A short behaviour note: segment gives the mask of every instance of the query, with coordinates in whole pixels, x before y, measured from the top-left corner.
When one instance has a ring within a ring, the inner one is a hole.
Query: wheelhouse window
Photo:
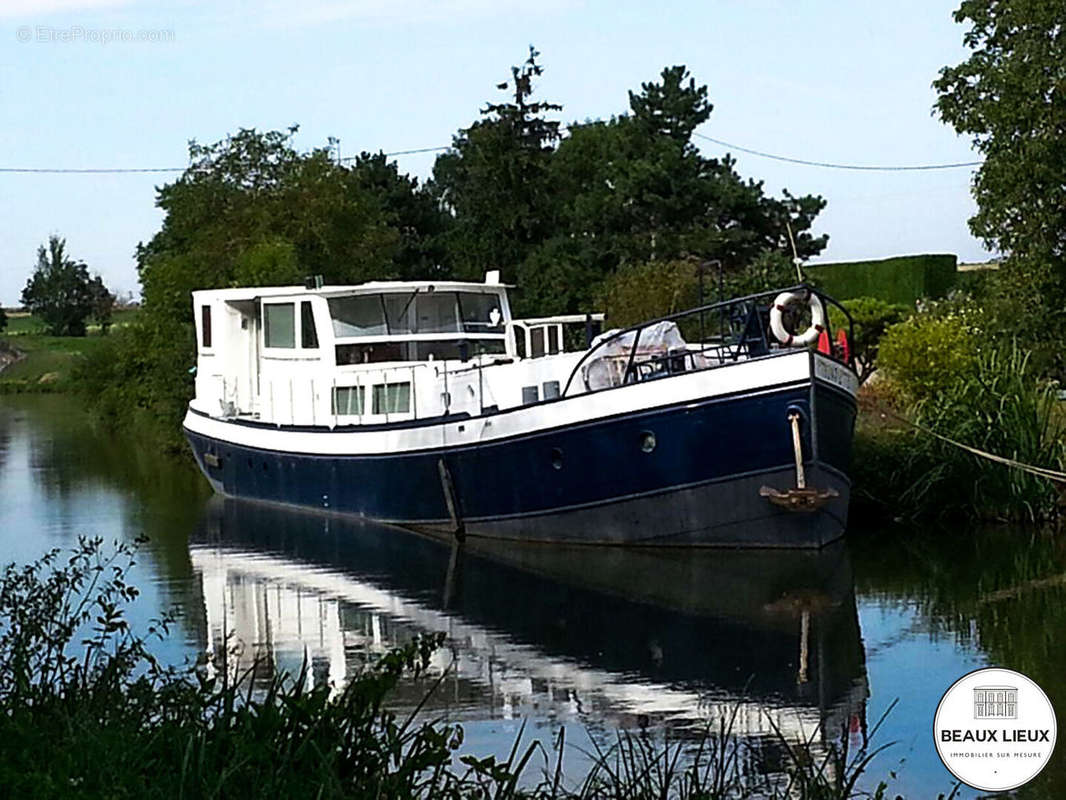
[[[328,303],[335,336],[339,338],[386,335],[388,331],[386,326],[384,308],[381,295],[362,295],[345,297],[329,298]]]
[[[366,336],[462,333],[502,333],[499,295],[492,293],[462,292],[435,292],[420,290],[404,294],[368,295],[332,298],[328,302],[335,335],[339,338],[353,338]]]
[[[201,346],[206,349],[212,347],[212,319],[211,308],[208,304],[201,307]]]
[[[456,297],[454,293],[421,293],[416,299],[415,305],[417,310],[416,326],[412,333],[451,333],[460,331]]]
[[[409,382],[394,383],[374,385],[372,397],[372,414],[398,414],[410,412],[411,386]]]
[[[264,305],[264,342],[266,348],[295,348],[295,303],[273,303]]]
[[[458,299],[462,316],[463,330],[469,333],[486,333],[499,332],[502,314],[498,295],[493,294],[468,292],[458,294]]]
[[[305,349],[317,349],[319,345],[315,324],[312,306],[310,301],[301,301],[301,347]]]
[[[360,386],[356,387],[335,387],[333,393],[332,414],[337,415],[362,415],[364,411],[365,387]]]

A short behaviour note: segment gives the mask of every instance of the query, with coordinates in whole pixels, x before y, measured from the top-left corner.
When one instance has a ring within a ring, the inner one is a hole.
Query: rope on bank
[[[1018,469],[1054,482],[1066,484],[1066,472],[1031,465],[1009,458],[990,453],[957,441],[938,433],[924,425],[913,421],[889,409],[884,409],[881,413],[885,413],[917,430],[978,457]]]

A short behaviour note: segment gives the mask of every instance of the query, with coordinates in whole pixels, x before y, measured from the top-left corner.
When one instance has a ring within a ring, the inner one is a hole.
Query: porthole
[[[643,453],[650,453],[655,450],[657,443],[656,437],[654,433],[650,431],[642,431],[640,435],[640,446]]]
[[[551,459],[552,467],[557,470],[561,470],[563,466],[563,452],[561,448],[556,447],[551,449]]]

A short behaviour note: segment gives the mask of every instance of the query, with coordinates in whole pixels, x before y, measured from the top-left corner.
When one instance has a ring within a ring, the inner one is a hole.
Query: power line
[[[57,174],[113,174],[136,173],[157,173],[180,172],[184,171],[186,167],[137,168],[16,168],[0,167],[0,173],[25,173],[38,174],[42,173]]]
[[[382,153],[385,156],[394,156],[435,152],[451,149],[451,145],[447,146],[429,147]],[[362,154],[355,156],[351,156],[340,159],[343,162],[354,161],[361,157]]]
[[[134,174],[169,173],[185,171],[188,167],[129,168],[35,168],[13,167],[0,167],[0,173],[17,174]],[[404,150],[384,153],[385,157],[443,151],[450,149],[450,145],[424,148]],[[353,161],[361,156],[351,156],[340,160],[344,162]]]
[[[845,164],[801,159],[773,154],[748,148],[698,133],[693,134],[698,137],[724,147],[761,157],[789,163],[830,169],[864,171],[927,171],[980,166],[982,162],[978,161],[921,165],[867,165]]]
[[[693,133],[699,138],[729,149],[773,160],[806,166],[841,170],[864,171],[925,171],[964,168],[980,166],[982,162],[978,161],[917,165],[870,165],[846,164],[803,159],[779,155],[756,150],[698,133]],[[0,167],[0,173],[35,174],[145,174],[183,172],[188,167],[130,168],[40,168]],[[450,145],[387,152],[383,154],[387,157],[438,152],[451,149]],[[350,156],[340,160],[346,162],[357,160],[360,156]]]

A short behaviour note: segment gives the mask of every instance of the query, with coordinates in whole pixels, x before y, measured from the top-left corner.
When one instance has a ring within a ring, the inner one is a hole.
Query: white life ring
[[[820,335],[826,328],[826,313],[824,305],[818,296],[811,292],[783,292],[776,297],[770,312],[770,324],[773,335],[782,345],[799,347],[812,346],[816,343]],[[783,320],[783,313],[790,304],[809,301],[812,323],[801,335],[794,335],[786,330]]]

